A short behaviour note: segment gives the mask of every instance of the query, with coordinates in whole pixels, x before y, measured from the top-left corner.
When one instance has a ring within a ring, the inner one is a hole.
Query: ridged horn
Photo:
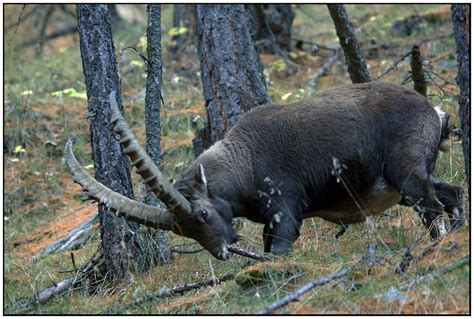
[[[73,154],[72,147],[74,139],[72,138],[66,142],[64,153],[64,158],[71,171],[74,181],[80,184],[89,197],[94,199],[114,210],[119,216],[131,221],[151,227],[160,229],[171,230],[176,223],[174,216],[168,212],[159,208],[141,203],[130,199],[125,196],[113,191],[102,184],[89,175],[87,171],[82,167]]]
[[[114,131],[120,135],[120,143],[123,147],[123,151],[131,160],[131,165],[136,167],[136,173],[142,177],[145,183],[164,203],[178,218],[183,218],[191,213],[191,205],[177,189],[163,176],[158,168],[152,160],[139,144],[137,140],[126,123],[118,108],[115,96],[115,91],[111,91],[109,98],[112,112],[112,117],[111,121],[114,125]]]

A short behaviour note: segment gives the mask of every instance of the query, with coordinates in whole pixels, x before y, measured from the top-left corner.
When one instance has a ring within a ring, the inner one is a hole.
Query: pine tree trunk
[[[198,53],[201,65],[201,75],[208,118],[208,126],[197,137],[208,137],[204,142],[205,147],[222,138],[227,131],[234,125],[243,113],[258,105],[268,103],[263,67],[253,41],[246,11],[243,5],[197,5],[197,25],[196,23]]]
[[[455,4],[451,6],[452,14],[453,29],[457,48],[458,69],[457,83],[460,88],[459,115],[460,115],[462,135],[462,142],[467,180],[470,194],[470,4]]]
[[[112,90],[117,92],[119,107],[122,108],[122,102],[120,96],[120,86],[116,66],[116,60],[110,25],[110,18],[107,5],[77,5],[76,11],[77,15],[81,54],[88,98],[88,106],[91,123],[90,129],[93,159],[95,164],[95,176],[98,181],[111,189],[133,199],[133,193],[129,168],[118,141],[118,137],[114,134],[110,123],[111,113],[109,102],[109,95]],[[101,237],[107,272],[113,281],[127,280],[133,260],[137,253],[137,248],[134,235],[138,227],[135,223],[127,223],[122,219],[109,212],[105,205],[99,204],[99,210]]]
[[[359,43],[356,37],[352,23],[345,9],[344,5],[340,4],[327,4],[332,19],[334,23],[337,35],[344,53],[349,74],[353,83],[361,83],[370,82],[370,75]]]
[[[146,88],[145,109],[146,151],[158,167],[160,166],[161,151],[160,142],[161,133],[160,118],[162,71],[161,48],[161,8],[159,4],[157,5],[147,5],[147,12],[148,16],[147,23],[147,42],[148,62],[149,62]],[[166,232],[162,230],[154,230],[146,240],[154,243],[148,251],[144,251],[142,255],[150,255],[151,262],[143,264],[143,269],[148,269],[159,263],[167,263],[171,262],[171,257],[168,244],[168,236]],[[152,191],[148,191],[145,199],[145,203],[153,206],[163,205]]]

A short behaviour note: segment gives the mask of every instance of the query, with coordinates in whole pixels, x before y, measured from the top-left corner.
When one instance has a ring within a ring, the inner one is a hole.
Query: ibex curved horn
[[[114,125],[114,131],[120,135],[120,143],[123,147],[123,151],[131,160],[131,165],[136,167],[136,171],[144,180],[146,184],[164,203],[178,218],[183,218],[191,214],[191,205],[177,189],[163,176],[158,168],[138,142],[125,121],[118,108],[115,96],[115,91],[112,91],[109,96],[112,113],[112,117],[111,121]]]
[[[159,208],[141,203],[130,199],[125,196],[111,190],[93,178],[79,163],[75,157],[72,150],[73,139],[69,139],[65,147],[64,156],[65,160],[71,171],[74,180],[81,185],[88,195],[116,211],[118,215],[127,219],[150,227],[171,230],[176,223],[174,216],[168,212]]]

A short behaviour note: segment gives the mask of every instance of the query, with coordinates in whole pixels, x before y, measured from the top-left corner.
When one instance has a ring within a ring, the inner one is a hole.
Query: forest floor
[[[97,207],[85,200],[79,186],[73,182],[62,160],[63,144],[72,136],[78,137],[76,153],[80,162],[92,172],[86,97],[77,35],[64,37],[46,44],[44,54],[38,57],[32,49],[19,50],[18,46],[28,34],[27,27],[20,25],[19,30],[6,32],[4,71],[4,160],[3,295],[4,313],[55,314],[250,314],[283,297],[311,280],[345,268],[350,269],[350,275],[313,290],[275,313],[300,314],[435,314],[470,313],[470,267],[463,266],[403,291],[389,290],[433,272],[470,253],[470,226],[466,225],[445,237],[434,248],[418,216],[412,209],[396,206],[374,219],[374,224],[352,225],[345,234],[336,240],[338,226],[316,218],[305,220],[300,236],[291,255],[260,263],[236,256],[225,262],[216,260],[206,251],[193,254],[173,254],[173,263],[159,266],[145,273],[136,272],[128,285],[113,287],[105,285],[91,295],[82,288],[56,297],[46,304],[25,310],[17,307],[18,301],[71,276],[61,270],[71,269],[71,253],[67,251],[38,256],[40,251],[96,213]],[[369,44],[372,38],[378,44],[391,46],[371,51],[367,61],[373,78],[383,74],[419,41],[430,77],[428,95],[434,105],[442,104],[454,123],[459,123],[457,100],[460,91],[455,84],[457,61],[448,5],[406,5],[347,5],[361,43]],[[178,57],[169,55],[172,6],[163,5],[163,92],[165,107],[162,113],[162,169],[173,181],[193,159],[192,142],[195,130],[203,125],[205,113],[198,63],[192,46]],[[269,95],[274,103],[285,103],[312,96],[328,88],[350,83],[341,53],[324,73],[315,77],[334,52],[303,43],[302,49],[293,49],[287,60],[271,55],[262,55]],[[143,118],[145,67],[139,57],[127,50],[119,59],[126,118],[143,145],[144,139]],[[339,43],[325,5],[299,5],[294,7],[295,15],[293,37],[331,47]],[[436,172],[438,177],[467,189],[461,144],[454,140],[450,153],[440,154]],[[233,273],[236,278],[214,286],[127,306],[146,294],[166,287],[208,279]],[[144,26],[135,24],[113,31],[117,53],[129,45],[143,51]],[[244,236],[239,246],[262,253],[261,226],[242,219],[236,224],[237,232]],[[100,244],[99,228],[95,225],[93,239],[82,248],[74,250],[75,264],[81,265],[88,261]],[[400,84],[409,74],[409,57],[379,80]],[[368,242],[376,242],[375,263],[369,274],[364,258]],[[400,274],[395,271],[408,247],[414,259],[410,267]],[[170,234],[170,245],[199,246],[190,240]],[[145,189],[138,177],[134,176],[135,195],[142,197]],[[20,11],[17,7],[6,7],[11,21],[16,21]],[[465,200],[466,220],[470,221],[469,203]]]

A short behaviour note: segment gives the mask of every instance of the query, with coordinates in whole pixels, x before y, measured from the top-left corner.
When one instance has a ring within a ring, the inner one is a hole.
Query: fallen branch
[[[44,304],[53,297],[53,296],[58,295],[67,289],[71,287],[74,282],[74,279],[66,279],[53,286],[46,289],[40,292],[35,295],[35,299],[36,303],[40,304]]]
[[[421,278],[414,279],[408,283],[400,286],[397,289],[400,291],[411,289],[414,286],[424,282],[433,280],[441,275],[452,271],[460,267],[469,263],[470,259],[470,255],[467,255],[453,262],[446,266],[433,271],[425,275],[420,277]]]
[[[343,269],[338,272],[326,276],[312,281],[296,290],[285,297],[273,303],[259,311],[255,314],[261,315],[265,315],[271,313],[271,312],[288,304],[299,299],[301,295],[305,293],[318,286],[324,285],[335,279],[337,279],[345,276],[349,273],[347,269]]]
[[[469,263],[470,259],[469,254],[451,263],[445,267],[440,268],[432,272],[413,280],[406,284],[396,287],[391,286],[385,293],[378,296],[389,302],[395,301],[396,300],[404,302],[408,300],[407,296],[400,292],[410,289],[419,284],[425,282],[430,281],[446,273],[454,270],[460,267]]]
[[[35,294],[35,302],[39,304],[44,304],[54,296],[62,293],[67,289],[72,287],[76,283],[81,281],[92,269],[96,265],[104,255],[96,253],[82,268],[77,271],[74,278],[64,280],[57,284]]]
[[[79,247],[85,243],[92,236],[87,236],[87,231],[89,231],[93,226],[98,219],[98,214],[94,214],[83,223],[74,229],[70,231],[67,235],[56,240],[36,254],[34,258],[37,258],[50,253],[62,251],[69,250]]]
[[[189,283],[175,286],[171,288],[164,287],[152,293],[147,293],[145,297],[139,298],[135,301],[129,304],[125,304],[121,307],[120,311],[134,306],[138,306],[146,302],[156,298],[162,298],[184,293],[185,292],[202,288],[208,286],[214,286],[226,281],[234,279],[234,274],[227,274],[215,279],[205,280],[193,283]]]
[[[227,246],[228,251],[233,252],[231,253],[237,254],[242,256],[260,261],[265,261],[270,260],[270,258],[245,250],[245,249],[232,246]]]
[[[54,283],[53,286],[47,288],[38,292],[35,292],[32,297],[20,298],[15,299],[12,305],[5,310],[5,312],[10,314],[17,313],[24,313],[30,309],[34,306],[40,304],[44,304],[48,302],[51,298],[60,294],[64,292],[69,289],[71,289],[77,284],[75,283],[81,282],[100,261],[103,257],[99,249],[94,255],[81,269],[77,270],[74,277],[62,281],[58,283]]]

